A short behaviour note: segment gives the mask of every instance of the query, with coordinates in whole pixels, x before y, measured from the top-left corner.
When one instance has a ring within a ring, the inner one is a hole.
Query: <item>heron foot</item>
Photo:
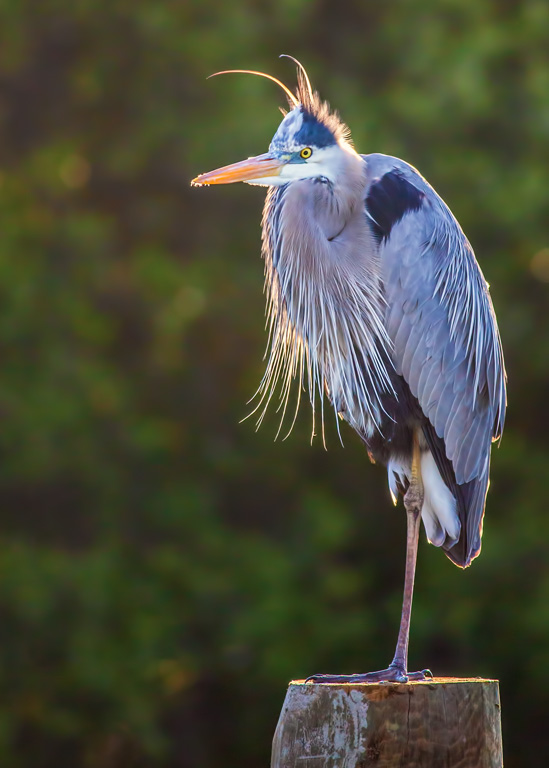
[[[328,683],[370,683],[389,682],[406,683],[410,681],[425,680],[433,677],[432,672],[428,669],[415,672],[408,672],[403,667],[391,664],[388,668],[370,673],[345,675],[316,674],[309,677],[304,681],[319,684]]]

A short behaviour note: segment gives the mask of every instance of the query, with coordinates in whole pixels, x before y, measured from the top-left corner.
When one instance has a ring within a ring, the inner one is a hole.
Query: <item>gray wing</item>
[[[506,408],[505,370],[498,328],[488,288],[470,245],[451,211],[417,171],[402,161],[384,156],[365,156],[370,177],[366,200],[366,211],[379,244],[387,306],[386,325],[394,346],[394,361],[397,372],[403,376],[433,429],[433,435],[427,437],[444,479],[451,484],[443,454],[450,462],[463,504],[467,537],[464,553],[451,558],[465,565],[478,553],[489,470],[491,442],[501,436]]]

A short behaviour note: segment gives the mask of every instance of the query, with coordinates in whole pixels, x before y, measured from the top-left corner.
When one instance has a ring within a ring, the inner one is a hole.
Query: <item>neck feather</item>
[[[380,396],[385,392],[393,392],[390,376],[390,343],[383,324],[384,305],[377,248],[366,223],[363,208],[363,177],[358,174],[349,187],[314,180],[300,181],[269,190],[263,216],[263,251],[265,266],[269,340],[266,372],[257,393],[260,424],[276,389],[279,393],[282,426],[289,401],[292,382],[298,379],[299,395],[289,431],[295,423],[301,390],[307,389],[314,414],[318,400],[324,425],[324,395],[326,391],[334,408],[363,433],[370,434],[379,426],[382,408]]]

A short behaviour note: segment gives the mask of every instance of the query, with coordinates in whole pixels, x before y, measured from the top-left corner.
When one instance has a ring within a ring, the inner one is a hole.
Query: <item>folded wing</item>
[[[394,362],[397,373],[403,376],[426,418],[424,433],[441,475],[457,499],[462,528],[460,540],[446,552],[458,565],[467,566],[480,550],[485,497],[488,486],[491,442],[501,436],[506,406],[505,372],[499,332],[488,288],[469,242],[447,206],[415,169],[400,160],[376,155],[365,157],[372,178],[366,200],[366,213],[379,243],[387,308],[386,325],[394,346]]]

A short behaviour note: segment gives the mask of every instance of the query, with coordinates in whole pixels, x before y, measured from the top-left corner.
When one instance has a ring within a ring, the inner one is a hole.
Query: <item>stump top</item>
[[[435,677],[420,681],[410,681],[406,683],[390,682],[358,683],[308,683],[301,679],[290,681],[289,685],[302,686],[315,686],[343,688],[347,690],[356,689],[370,690],[379,686],[395,688],[403,687],[451,685],[474,684],[481,684],[500,683],[497,679],[477,677],[457,678],[459,677]]]

